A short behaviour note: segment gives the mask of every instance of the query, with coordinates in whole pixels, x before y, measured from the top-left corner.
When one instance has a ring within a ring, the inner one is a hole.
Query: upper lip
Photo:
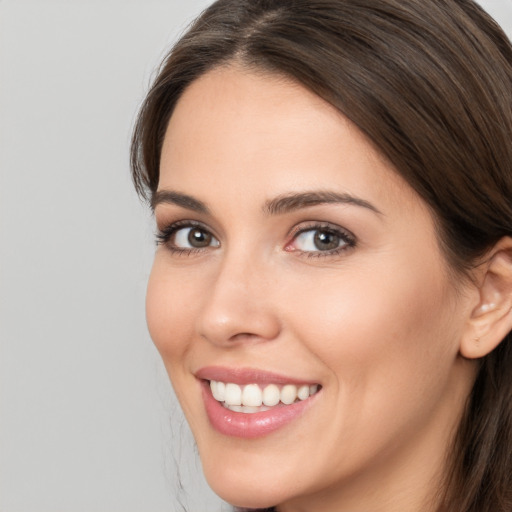
[[[299,379],[259,369],[243,367],[237,368],[218,366],[207,366],[199,369],[195,374],[198,379],[219,381],[227,383],[232,383],[240,385],[255,384],[280,384],[311,385],[318,384],[318,382],[306,379]]]

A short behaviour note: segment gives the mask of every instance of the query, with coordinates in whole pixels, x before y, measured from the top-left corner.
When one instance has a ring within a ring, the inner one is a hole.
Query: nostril
[[[247,332],[242,332],[244,333],[240,333],[236,334],[230,338],[230,341],[236,342],[237,341],[246,342],[255,341],[259,341],[260,336],[256,334],[251,333]]]

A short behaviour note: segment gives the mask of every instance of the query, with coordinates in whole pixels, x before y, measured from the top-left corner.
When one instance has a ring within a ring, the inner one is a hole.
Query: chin
[[[252,479],[254,480],[239,488],[235,488],[231,481],[228,485],[225,481],[218,487],[211,485],[212,490],[221,498],[228,503],[236,507],[251,509],[265,509],[273,507],[283,502],[283,500],[279,493],[267,492],[261,486],[258,482],[257,478]]]
[[[217,462],[203,461],[203,469],[207,482],[215,493],[226,502],[236,507],[254,509],[263,509],[275,506],[290,498],[289,493],[293,491],[285,484],[286,478],[279,478],[280,471],[276,471],[276,467],[266,471],[264,469],[244,470],[230,466],[228,462],[224,464],[221,456]],[[240,458],[244,459],[244,454],[240,453]],[[268,460],[267,465],[273,463]]]

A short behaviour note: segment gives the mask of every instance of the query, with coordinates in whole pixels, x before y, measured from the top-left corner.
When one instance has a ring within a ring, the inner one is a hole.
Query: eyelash
[[[293,249],[289,252],[295,252],[304,257],[311,258],[331,257],[336,256],[356,246],[356,237],[349,231],[334,224],[323,222],[312,222],[305,225],[303,224],[293,229],[291,233],[291,241],[285,245],[288,247],[302,234],[311,231],[315,231],[328,233],[337,236],[345,245],[334,249],[323,251],[305,251],[298,249]]]
[[[305,251],[298,249],[292,249],[287,251],[296,253],[302,257],[315,258],[334,256],[341,254],[343,252],[356,246],[356,237],[349,231],[339,226],[323,222],[313,222],[306,225],[302,224],[293,229],[290,234],[291,240],[286,244],[285,249],[291,245],[302,234],[311,231],[322,231],[337,236],[345,245],[331,250],[321,251]],[[198,228],[210,234],[212,233],[205,225],[196,221],[187,220],[175,222],[158,230],[156,237],[156,241],[157,245],[165,245],[172,253],[180,255],[191,255],[202,251],[206,248],[185,248],[176,246],[169,243],[174,235],[181,229],[188,228]]]
[[[162,245],[166,245],[171,252],[178,255],[191,255],[202,251],[204,248],[185,248],[174,246],[169,243],[178,230],[185,228],[199,228],[204,231],[210,233],[210,231],[206,226],[201,223],[196,221],[187,220],[185,221],[178,221],[159,229],[156,235],[156,242],[157,246]]]

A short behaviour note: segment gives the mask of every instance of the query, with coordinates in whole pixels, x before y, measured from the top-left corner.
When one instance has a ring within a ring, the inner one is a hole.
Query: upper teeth
[[[287,384],[281,387],[275,384],[268,384],[262,390],[258,384],[250,384],[243,386],[232,383],[227,383],[211,380],[210,386],[213,396],[218,402],[223,402],[228,406],[240,406],[259,407],[263,405],[271,407],[276,405],[280,402],[287,405],[291,404],[297,400],[304,400],[318,391],[318,385],[304,385],[298,386],[291,384]]]

